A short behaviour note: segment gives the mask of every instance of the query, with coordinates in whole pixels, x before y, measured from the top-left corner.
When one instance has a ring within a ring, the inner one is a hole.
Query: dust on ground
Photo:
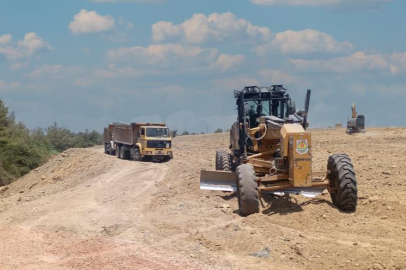
[[[31,172],[8,187],[0,189],[0,269],[269,269],[406,269],[406,187],[404,167],[406,162],[406,128],[369,128],[365,134],[346,135],[344,129],[312,129],[314,170],[325,170],[328,157],[335,153],[349,153],[355,167],[359,186],[359,204],[356,213],[343,213],[333,206],[328,193],[312,199],[298,196],[264,198],[261,213],[244,218],[238,215],[235,194],[199,190],[200,169],[214,169],[215,150],[228,149],[228,133],[218,134],[181,136],[174,139],[175,159],[165,163],[124,161],[102,153],[102,148],[71,149],[55,157],[43,166]]]

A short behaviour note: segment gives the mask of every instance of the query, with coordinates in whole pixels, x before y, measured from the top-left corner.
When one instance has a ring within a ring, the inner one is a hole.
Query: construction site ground
[[[406,269],[406,128],[372,128],[361,134],[347,135],[344,129],[312,129],[313,170],[326,170],[327,158],[334,153],[348,153],[356,169],[359,192],[359,203],[356,213],[343,213],[334,206],[327,191],[315,198],[295,197],[264,197],[261,213],[245,217],[239,216],[236,195],[217,191],[203,191],[199,189],[200,169],[214,169],[215,150],[228,149],[229,133],[175,137],[173,145],[176,158],[165,163],[139,162],[118,159],[114,156],[104,155],[102,147],[86,149],[71,149],[50,159],[47,163],[8,186],[0,188],[0,269],[231,269],[321,269]]]

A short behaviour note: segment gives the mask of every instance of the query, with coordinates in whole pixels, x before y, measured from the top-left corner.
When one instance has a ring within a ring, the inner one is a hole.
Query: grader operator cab
[[[216,152],[216,171],[201,170],[200,189],[237,192],[240,214],[245,216],[259,212],[261,195],[267,193],[280,195],[287,193],[299,194],[309,197],[315,197],[325,189],[330,192],[333,203],[340,209],[344,211],[355,211],[357,203],[357,183],[353,166],[349,157],[345,154],[337,154],[329,157],[327,167],[328,171],[317,172],[312,170],[312,151],[311,134],[306,131],[308,124],[307,119],[308,115],[311,90],[307,91],[305,106],[305,110],[296,111],[295,103],[286,92],[282,85],[276,85],[269,87],[261,87],[254,86],[246,87],[241,91],[234,91],[238,113],[238,118],[230,130],[230,147],[231,153],[221,150]]]

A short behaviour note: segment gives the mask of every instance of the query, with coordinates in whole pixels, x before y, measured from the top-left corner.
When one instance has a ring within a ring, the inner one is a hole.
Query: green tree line
[[[17,122],[13,112],[9,112],[8,108],[0,98],[0,186],[8,184],[44,163],[51,155],[56,154],[70,148],[83,148],[101,144],[102,142],[102,135],[96,131],[88,132],[90,131],[75,133],[64,127],[59,127],[56,122],[51,126],[47,128],[37,128],[33,130],[29,130],[22,122]]]

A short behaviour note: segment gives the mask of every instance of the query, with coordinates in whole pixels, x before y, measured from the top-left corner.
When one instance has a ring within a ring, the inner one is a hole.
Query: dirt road
[[[367,134],[346,135],[343,129],[312,130],[313,140],[314,169],[326,169],[327,158],[330,154],[345,152],[351,156],[357,173],[360,199],[357,212],[350,214],[340,212],[332,205],[328,193],[313,199],[296,196],[289,198],[265,198],[262,213],[243,218],[238,215],[236,198],[232,194],[199,190],[199,172],[202,168],[213,169],[215,149],[228,149],[228,134],[218,134],[175,137],[175,159],[165,163],[123,161],[103,154],[101,148],[85,149],[71,149],[14,183],[0,195],[0,269],[371,269],[406,269],[406,187],[404,167],[406,163],[406,129],[392,128],[368,129]]]

